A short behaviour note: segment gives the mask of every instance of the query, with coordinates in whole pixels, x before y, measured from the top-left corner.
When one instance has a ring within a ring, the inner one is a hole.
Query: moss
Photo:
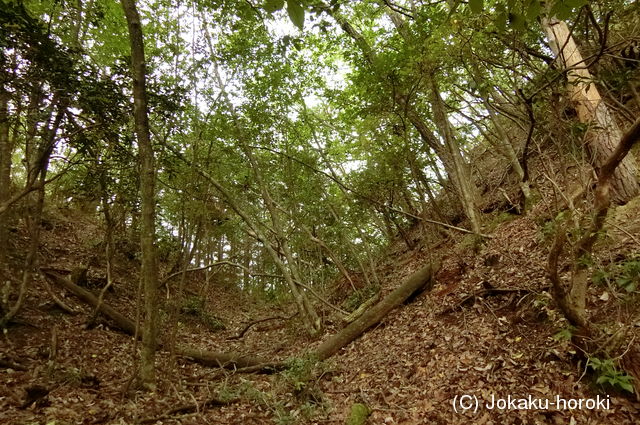
[[[506,212],[503,211],[493,216],[486,225],[486,229],[490,232],[493,232],[498,226],[504,223],[511,221],[521,216]]]
[[[371,413],[370,409],[365,405],[361,403],[354,403],[351,408],[350,414],[346,422],[346,425],[363,425],[366,423],[367,419]]]

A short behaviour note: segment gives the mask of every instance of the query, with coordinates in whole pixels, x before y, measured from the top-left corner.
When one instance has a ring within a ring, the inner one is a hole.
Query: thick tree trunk
[[[158,294],[158,278],[155,239],[155,179],[154,156],[149,130],[146,85],[146,70],[142,28],[139,15],[136,7],[135,0],[121,0],[128,25],[130,41],[132,64],[135,129],[138,143],[140,168],[141,220],[140,240],[142,257],[141,274],[141,281],[144,292],[145,319],[142,330],[143,334],[143,346],[141,359],[140,376],[141,384],[153,389],[155,378],[155,356],[159,323]]]
[[[378,323],[392,310],[404,302],[412,295],[421,290],[430,290],[434,284],[434,276],[439,268],[438,263],[433,263],[422,268],[413,274],[399,287],[388,295],[376,305],[368,310],[361,316],[342,330],[325,341],[317,348],[316,353],[320,360],[324,360],[334,355],[341,349],[356,339],[371,327]]]
[[[586,136],[588,154],[593,165],[597,170],[602,167],[614,151],[618,142],[621,138],[621,132],[609,109],[602,99],[595,83],[565,22],[554,19],[543,19],[542,26],[548,37],[550,47],[558,57],[559,65],[567,71],[568,89],[571,99],[576,109],[580,122],[588,125]],[[640,193],[640,185],[637,179],[637,165],[632,157],[628,155],[615,170],[611,180],[612,194],[612,200],[617,203],[624,203]]]

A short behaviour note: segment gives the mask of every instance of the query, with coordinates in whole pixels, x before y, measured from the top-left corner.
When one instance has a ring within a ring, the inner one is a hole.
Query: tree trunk
[[[146,70],[142,28],[135,0],[121,0],[128,25],[132,60],[134,111],[135,129],[138,143],[140,170],[141,219],[140,240],[142,257],[141,272],[141,283],[144,290],[144,303],[145,317],[142,329],[143,337],[140,373],[141,384],[151,389],[155,386],[155,356],[159,324],[158,293],[158,278],[155,239],[155,182],[154,153],[150,138],[146,86]]]
[[[10,137],[10,123],[8,111],[9,94],[0,83],[0,206],[8,202],[11,194],[10,190],[11,186],[11,176],[12,154],[13,148]],[[0,212],[0,248],[0,266],[5,270],[4,265],[6,257],[8,238],[8,219],[7,221],[8,211]]]
[[[566,229],[559,229],[548,259],[548,273],[552,286],[555,299],[568,321],[573,325],[583,330],[586,335],[590,334],[586,308],[586,299],[589,281],[588,264],[585,260],[592,253],[593,247],[603,228],[611,202],[612,183],[615,175],[615,171],[622,163],[632,148],[640,139],[640,119],[638,119],[625,134],[610,156],[603,164],[598,173],[598,182],[594,195],[593,216],[591,226],[583,232],[583,236],[578,241],[573,249],[573,262],[571,266],[571,275],[569,291],[565,290],[559,275],[559,259],[566,240]]]
[[[324,360],[334,355],[341,349],[353,341],[371,327],[378,323],[392,310],[404,302],[412,295],[421,290],[430,290],[434,284],[434,276],[439,268],[439,264],[433,263],[422,268],[414,273],[399,287],[388,295],[376,305],[368,310],[361,316],[338,333],[332,336],[324,342],[317,348],[316,353],[320,360]]]
[[[474,184],[471,180],[458,146],[451,133],[451,128],[446,118],[446,114],[440,106],[442,99],[438,104],[439,92],[433,92],[431,101],[433,112],[437,115],[441,110],[444,114],[445,126],[443,120],[436,117],[436,123],[445,142],[444,146],[432,132],[414,106],[410,101],[408,94],[397,90],[393,99],[401,112],[405,114],[427,146],[435,152],[441,160],[449,177],[453,182],[466,215],[470,222],[474,233],[481,234],[479,218],[476,205]],[[343,30],[351,37],[361,50],[366,59],[370,64],[373,72],[377,73],[380,79],[384,81],[388,79],[386,72],[381,66],[377,57],[368,43],[360,33],[347,21],[342,17],[332,14]],[[398,14],[392,13],[391,18],[401,36],[409,40],[404,23]],[[432,73],[429,78],[434,81]]]
[[[559,66],[567,71],[568,89],[571,100],[575,106],[580,122],[589,125],[585,136],[587,143],[587,150],[591,163],[597,170],[602,167],[614,151],[618,142],[621,138],[621,132],[609,109],[600,96],[598,89],[565,22],[553,19],[542,19],[542,26],[547,35],[550,47],[558,57]],[[640,185],[636,177],[637,173],[637,165],[631,156],[627,156],[615,170],[611,181],[612,193],[612,201],[623,204],[640,193]]]
[[[430,89],[431,106],[435,122],[444,141],[452,170],[448,170],[449,177],[453,179],[456,184],[465,213],[471,224],[472,230],[477,234],[481,233],[479,214],[477,206],[477,189],[473,183],[470,172],[465,162],[451,126],[448,119],[444,103],[441,97],[435,76],[435,72],[431,71],[428,74]]]

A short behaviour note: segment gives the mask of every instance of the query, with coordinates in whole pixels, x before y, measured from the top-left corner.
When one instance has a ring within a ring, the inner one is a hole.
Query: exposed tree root
[[[522,288],[488,288],[476,292],[465,297],[454,305],[441,311],[438,315],[445,315],[456,311],[460,309],[471,301],[475,301],[477,298],[481,298],[498,295],[516,293],[522,293],[526,294],[531,292],[530,290]]]

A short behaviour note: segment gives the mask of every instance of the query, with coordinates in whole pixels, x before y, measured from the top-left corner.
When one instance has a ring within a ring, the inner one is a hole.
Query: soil
[[[495,215],[490,238],[477,248],[470,237],[453,232],[439,244],[418,243],[409,250],[402,241],[390,246],[377,267],[384,295],[396,288],[411,272],[435,258],[443,259],[435,288],[390,313],[385,320],[330,359],[317,365],[304,355],[344,325],[331,310],[323,311],[326,327],[324,336],[314,340],[305,335],[294,315],[293,305],[286,300],[274,301],[232,287],[222,273],[213,276],[202,305],[186,309],[178,316],[177,343],[217,351],[234,351],[290,363],[291,368],[278,374],[252,374],[201,366],[181,357],[172,357],[168,348],[158,352],[157,388],[149,393],[135,388],[138,344],[101,317],[92,327],[86,326],[92,310],[57,286],[50,289],[78,314],[68,314],[54,304],[42,276],[36,279],[18,319],[2,336],[0,347],[0,424],[344,424],[354,404],[361,403],[370,408],[369,424],[634,424],[640,422],[640,405],[634,395],[613,386],[595,383],[600,375],[586,365],[566,337],[568,326],[552,302],[545,270],[550,242],[548,205],[541,201],[528,216]],[[63,271],[87,262],[96,248],[91,236],[99,233],[98,225],[80,213],[65,209],[50,212],[43,230],[41,265]],[[638,298],[607,279],[589,287],[589,310],[600,327],[625,336],[611,354],[620,358],[640,342]],[[593,269],[608,271],[639,256],[640,200],[611,212],[608,235],[598,244]],[[137,262],[124,256],[117,258],[115,291],[107,293],[104,301],[132,319],[136,317]],[[5,271],[5,275],[17,274],[28,239],[19,227],[9,247],[14,268]],[[534,400],[534,404],[507,405],[505,409],[490,408],[492,400],[508,398]],[[185,297],[201,288],[205,272],[188,275]],[[105,281],[99,261],[90,268],[88,282],[98,287]],[[579,400],[605,400],[607,408],[568,408]],[[241,338],[233,339],[249,322],[275,316],[284,317],[255,324]],[[462,400],[474,408],[464,411],[454,402]],[[169,329],[169,315],[164,309],[165,329]],[[424,229],[412,229],[418,241]],[[177,296],[172,292],[166,305]],[[545,399],[552,405],[542,408]]]

